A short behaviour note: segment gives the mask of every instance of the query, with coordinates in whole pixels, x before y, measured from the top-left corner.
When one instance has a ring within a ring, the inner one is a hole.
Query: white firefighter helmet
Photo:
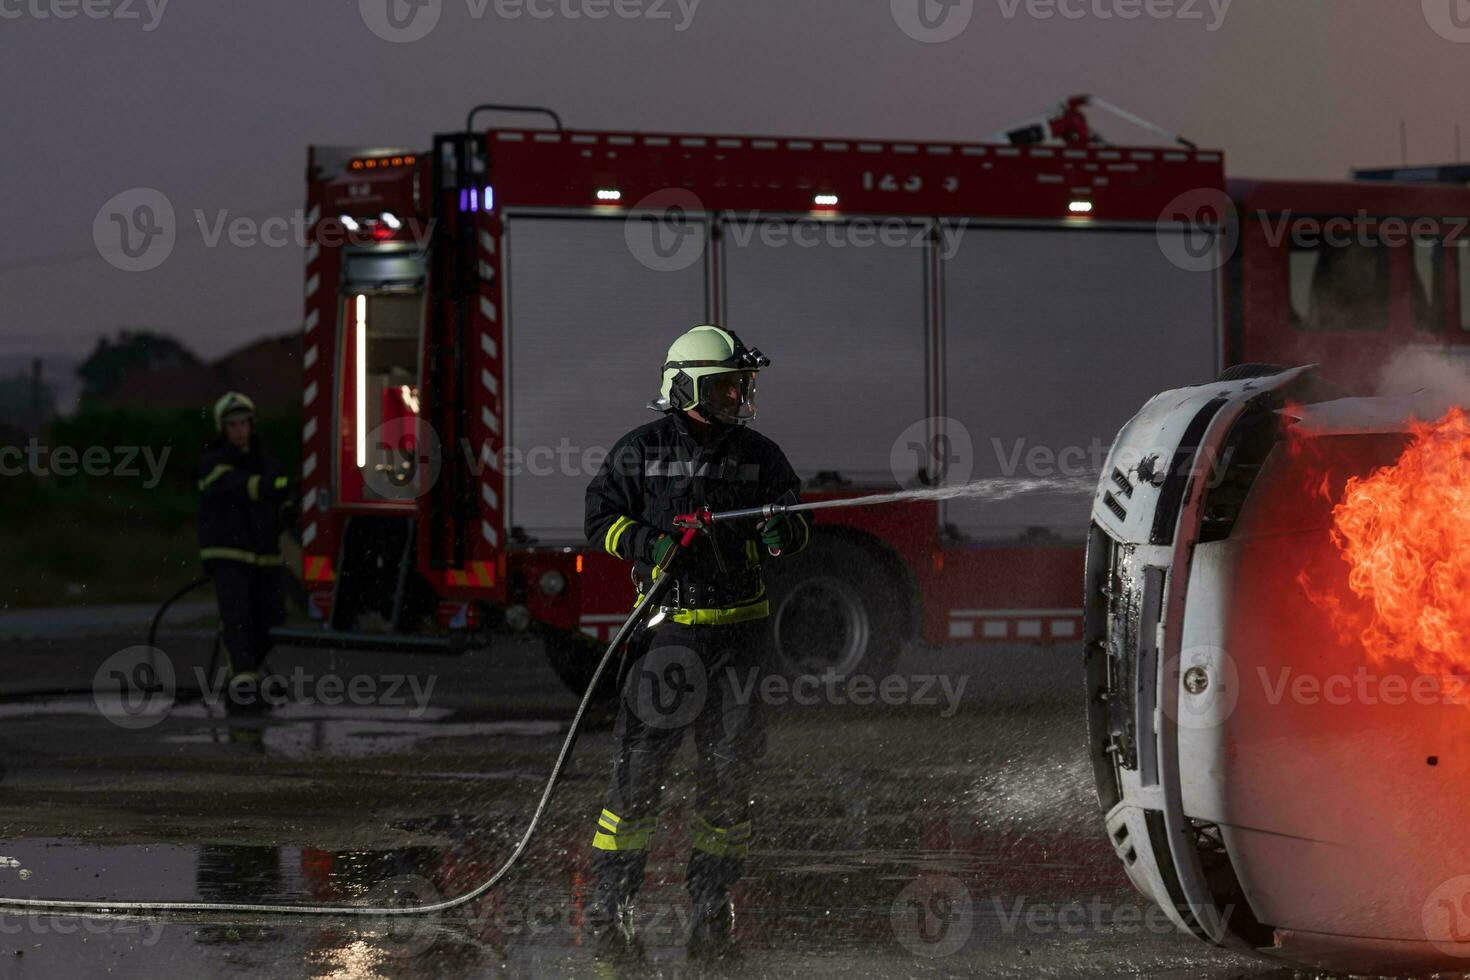
[[[253,401],[243,393],[232,391],[224,395],[215,402],[213,410],[215,424],[217,431],[223,432],[225,422],[227,417],[243,415],[253,419],[256,411],[256,407]]]
[[[648,407],[663,412],[697,410],[707,419],[736,424],[748,423],[755,415],[754,393],[755,373],[771,363],[759,350],[747,348],[733,332],[714,325],[699,325],[678,337],[669,349],[663,369],[660,397]],[[740,375],[737,379],[723,378],[723,385],[714,379],[733,374]]]

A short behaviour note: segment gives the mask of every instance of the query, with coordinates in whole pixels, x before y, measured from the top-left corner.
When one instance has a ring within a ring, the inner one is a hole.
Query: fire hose
[[[675,518],[674,525],[681,533],[662,561],[653,582],[602,654],[574,715],[530,821],[506,861],[486,880],[464,895],[428,904],[382,907],[204,902],[122,902],[0,898],[0,909],[22,909],[68,915],[113,916],[218,912],[257,914],[370,917],[432,915],[469,903],[496,886],[521,859],[543,818],[578,739],[588,709],[605,670],[675,581],[667,572],[700,534],[711,534],[715,525],[741,520],[767,520],[782,514],[822,509],[880,504],[913,498],[912,491],[796,504],[767,504],[759,507],[712,513],[708,508]],[[204,581],[192,583],[167,601],[154,620],[153,629],[169,604],[199,585]]]

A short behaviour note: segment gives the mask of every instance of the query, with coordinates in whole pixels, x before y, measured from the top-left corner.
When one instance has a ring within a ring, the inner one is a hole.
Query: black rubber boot
[[[646,851],[621,852],[597,851],[593,859],[594,883],[591,895],[584,911],[584,931],[595,956],[615,958],[636,957],[642,951],[633,925],[634,898],[643,880]]]
[[[691,901],[691,925],[686,947],[689,958],[707,961],[733,958],[737,954],[733,936],[735,919],[735,912],[729,889],[740,876],[739,863],[733,859],[720,857],[696,850],[691,856],[687,876],[687,887]]]
[[[226,693],[225,704],[227,713],[245,715],[262,713],[271,707],[261,693],[261,686],[265,675],[256,671],[239,671],[230,676]]]

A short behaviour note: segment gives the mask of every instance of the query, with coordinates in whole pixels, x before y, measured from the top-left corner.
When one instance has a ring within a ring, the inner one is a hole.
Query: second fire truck
[[[1187,145],[1122,147],[1100,144],[1084,125],[1031,128],[994,143],[609,132],[530,127],[475,129],[473,113],[464,131],[436,136],[430,149],[313,147],[309,157],[304,329],[303,570],[323,642],[350,644],[370,620],[408,646],[449,647],[492,626],[543,631],[554,667],[574,687],[592,666],[587,645],[605,640],[627,615],[634,594],[625,568],[581,539],[582,492],[613,439],[644,419],[669,337],[698,322],[725,324],[773,355],[775,367],[761,376],[761,428],[785,448],[812,498],[1004,477],[1043,478],[1093,475],[1118,429],[1149,394],[1247,362],[1362,364],[1404,344],[1458,345],[1470,338],[1463,288],[1470,266],[1449,218],[1406,248],[1303,243],[1291,223],[1342,214],[1364,221],[1470,213],[1470,190],[1375,183],[1226,182],[1222,154]],[[1091,492],[1055,492],[984,505],[965,499],[817,513],[813,546],[795,561],[772,565],[773,631],[784,666],[795,673],[879,672],[905,644],[1074,643],[1081,639],[1080,583]]]

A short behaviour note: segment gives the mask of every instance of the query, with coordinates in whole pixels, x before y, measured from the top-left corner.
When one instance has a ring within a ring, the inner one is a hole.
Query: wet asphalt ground
[[[1272,962],[1224,954],[1176,933],[1129,885],[1101,830],[1087,764],[1077,648],[972,648],[906,654],[885,688],[769,691],[767,744],[756,794],[756,838],[746,876],[737,886],[736,955],[714,964],[690,962],[684,946],[689,916],[683,885],[692,797],[692,746],[684,745],[670,778],[637,919],[643,949],[621,958],[596,958],[580,934],[591,840],[611,756],[610,713],[595,715],[538,837],[506,885],[441,915],[399,919],[203,913],[174,918],[0,914],[0,977],[256,977],[715,976],[1292,977]],[[29,692],[0,702],[4,773],[0,788],[0,896],[109,901],[202,901],[364,906],[425,903],[468,893],[503,861],[522,831],[575,705],[531,639],[499,639],[492,649],[450,658],[279,649],[272,666],[291,683],[286,704],[262,716],[234,716],[194,694],[212,645],[209,631],[174,628],[158,641],[174,677],[174,696],[127,690],[138,677],[137,632],[4,640],[9,675],[0,690]]]

